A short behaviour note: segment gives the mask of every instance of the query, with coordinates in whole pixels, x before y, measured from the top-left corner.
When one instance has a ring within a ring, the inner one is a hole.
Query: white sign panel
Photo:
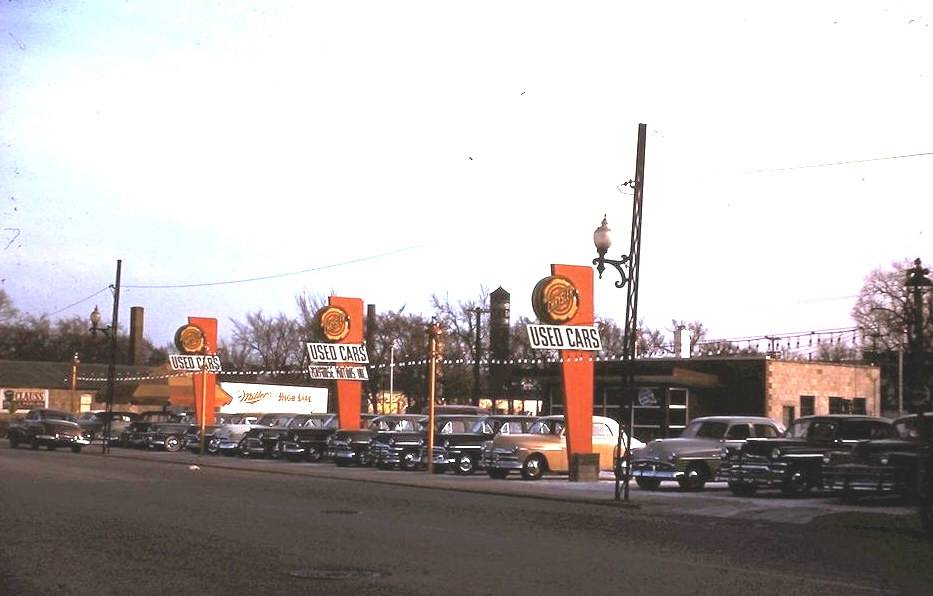
[[[322,388],[225,382],[220,382],[219,387],[232,397],[232,401],[221,406],[220,413],[323,413],[327,411],[328,393],[327,388]]]
[[[532,349],[600,351],[602,347],[598,326],[544,325],[526,325]]]
[[[321,380],[368,380],[368,372],[366,366],[323,366],[311,365],[308,370],[311,378]]]
[[[170,364],[173,370],[195,372],[200,372],[206,368],[206,371],[214,373],[222,371],[220,357],[216,355],[185,355],[173,354],[169,356]]]
[[[46,389],[0,388],[0,395],[2,395],[2,409],[6,412],[10,412],[11,400],[16,413],[29,411],[34,408],[48,408],[49,402],[49,391]]]
[[[306,343],[310,361],[316,363],[344,363],[367,364],[369,363],[367,351],[363,344],[343,344],[321,343],[310,343]]]

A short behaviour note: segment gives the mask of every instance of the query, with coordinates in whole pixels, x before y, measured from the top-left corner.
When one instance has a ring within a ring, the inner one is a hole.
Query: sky
[[[249,312],[296,314],[296,294],[357,296],[381,311],[429,312],[432,293],[456,304],[501,286],[511,293],[512,317],[532,316],[531,291],[553,263],[589,265],[595,256],[591,235],[605,213],[616,238],[608,257],[628,253],[632,197],[624,183],[634,177],[638,123],[647,124],[639,315],[649,327],[668,329],[672,319],[702,322],[714,339],[850,327],[853,300],[868,272],[910,258],[932,263],[933,171],[933,10],[928,2],[347,2],[7,1],[0,6],[0,283],[21,312],[58,318],[85,317],[96,304],[109,320],[116,262],[122,260],[120,327],[128,326],[130,306],[145,307],[145,336],[163,346],[189,315],[217,317],[222,338]],[[625,296],[610,269],[595,285],[596,315],[624,322]]]

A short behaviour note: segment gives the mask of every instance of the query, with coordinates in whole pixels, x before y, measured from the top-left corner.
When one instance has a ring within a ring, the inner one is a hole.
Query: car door
[[[609,426],[602,422],[593,422],[592,427],[592,433],[593,451],[599,454],[599,466],[601,470],[611,470],[618,442],[618,437],[614,434]]]
[[[746,440],[752,436],[750,424],[746,422],[736,422],[729,426],[721,442],[730,449],[735,449],[740,447]]]

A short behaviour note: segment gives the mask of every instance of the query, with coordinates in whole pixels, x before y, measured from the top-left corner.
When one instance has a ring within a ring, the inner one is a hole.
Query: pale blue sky
[[[616,187],[633,176],[637,124],[648,124],[640,315],[651,326],[665,328],[672,318],[704,321],[712,336],[724,338],[850,326],[849,311],[865,273],[904,258],[933,259],[928,227],[933,215],[933,155],[808,168],[802,166],[933,152],[933,13],[928,2],[621,3],[473,2],[257,2],[13,1],[0,6],[0,283],[22,311],[52,313],[113,283],[116,259],[123,259],[122,322],[133,304],[146,307],[146,336],[161,346],[189,314],[218,317],[222,336],[248,311],[292,312],[298,292],[358,296],[381,309],[426,311],[432,291],[455,300],[475,298],[481,285],[511,291],[514,316],[531,315],[530,293],[552,262],[588,265],[595,254],[590,237],[605,211],[617,235],[617,255],[627,250],[631,199]],[[623,322],[625,297],[609,280],[597,281],[596,312]],[[135,288],[232,280],[305,270],[382,255],[353,264],[251,283],[180,289]],[[55,316],[86,315],[97,302],[109,320],[110,297],[104,292]]]

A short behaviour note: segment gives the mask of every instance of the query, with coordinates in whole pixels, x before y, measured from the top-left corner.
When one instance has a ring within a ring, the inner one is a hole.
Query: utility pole
[[[475,342],[474,351],[473,374],[473,379],[472,402],[474,406],[479,406],[480,380],[481,344],[481,314],[485,311],[478,306],[473,309],[475,316]]]

